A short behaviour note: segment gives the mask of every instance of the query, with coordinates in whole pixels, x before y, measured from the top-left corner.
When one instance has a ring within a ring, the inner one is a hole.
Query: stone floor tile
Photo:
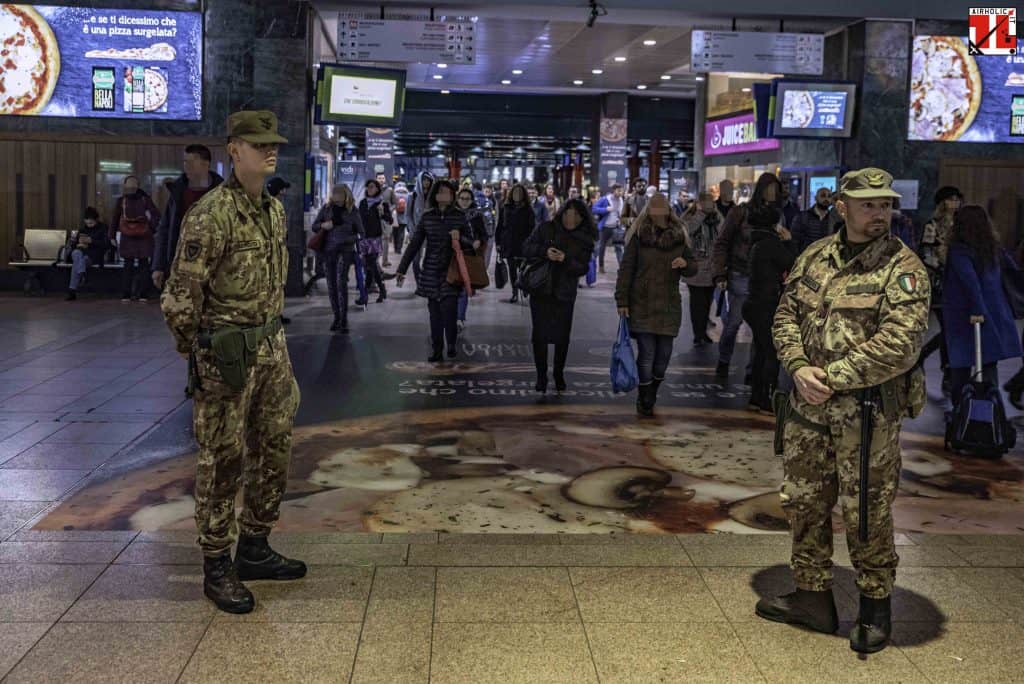
[[[197,543],[171,542],[167,543],[159,542],[140,542],[137,537],[115,560],[116,564],[180,565],[201,566],[203,561],[202,553]]]
[[[56,368],[19,366],[0,372],[0,382],[5,384],[11,381],[18,381],[33,380],[37,382],[44,382],[54,378],[68,371],[64,369]]]
[[[190,543],[195,545],[198,534],[196,530],[188,529],[186,530],[170,530],[140,531],[135,541],[139,543],[175,543],[186,544]]]
[[[762,567],[788,563],[791,555],[791,542],[788,536],[780,535],[682,535],[678,537],[683,547],[698,567]]]
[[[603,545],[592,545],[556,546],[544,545],[521,547],[497,545],[414,545],[410,546],[409,565],[462,566],[688,566],[693,565],[681,546],[665,546],[624,545],[613,550]]]
[[[380,542],[384,544],[434,544],[438,543],[439,534],[436,532],[421,532],[417,533],[382,533]]]
[[[837,635],[827,635],[782,624],[761,621],[757,623],[741,623],[733,626],[740,640],[761,672],[769,682],[788,684],[795,682],[863,682],[867,684],[882,682],[919,683],[926,684],[928,680],[900,649],[891,647],[861,660],[850,648],[848,636],[850,624],[845,622]]]
[[[901,568],[897,570],[896,583],[892,601],[893,621],[910,622],[992,622],[1005,621],[1010,618],[995,604],[986,599],[981,592],[966,583],[959,574],[959,568]]]
[[[26,501],[53,501],[58,499],[93,471],[89,470],[37,470],[0,468],[0,494],[5,500]]]
[[[582,624],[507,624],[440,623],[435,625],[430,680],[432,684],[465,684],[469,682],[500,682],[504,684],[571,684],[579,682],[596,683],[597,679]]]
[[[440,622],[518,623],[579,622],[580,618],[568,571],[564,568],[439,568],[437,572],[436,608],[434,620]]]
[[[86,593],[75,602],[62,620],[76,622],[208,622],[217,610],[203,595],[203,578],[201,569],[161,565],[114,565],[107,568]]]
[[[24,429],[32,425],[34,421],[26,420],[15,420],[6,420],[0,421],[0,443]],[[4,382],[0,379],[0,386]]]
[[[378,567],[375,571],[372,588],[366,615],[366,622],[431,623],[434,615],[436,579],[436,569],[424,567]]]
[[[951,535],[955,540],[950,541],[950,545],[957,546],[961,545],[968,546],[987,546],[1020,548],[1024,548],[1024,534],[966,534],[962,535]]]
[[[0,680],[4,677],[46,632],[52,625],[48,622],[20,622],[18,623],[0,623]]]
[[[48,437],[44,441],[50,443],[101,444],[114,444],[120,446],[126,445],[140,436],[149,429],[149,425],[134,423],[115,423],[72,423],[61,430]]]
[[[733,682],[745,684],[764,680],[729,623],[680,623],[674,624],[606,623],[586,624],[586,629],[593,655],[602,684],[645,682]]]
[[[119,449],[117,445],[45,443],[35,445],[3,464],[3,468],[59,470],[64,469],[77,470],[95,469],[113,457]]]
[[[756,603],[762,598],[773,597],[791,592],[795,589],[788,566],[775,566],[770,568],[699,568],[701,576],[729,621],[736,622],[763,622],[754,612]],[[854,596],[855,589],[853,573],[836,567],[834,577],[834,597],[841,620],[854,620],[859,606]]]
[[[14,542],[121,542],[126,545],[134,539],[138,533],[134,531],[112,530],[46,530],[24,529],[11,536],[7,541]]]
[[[0,501],[0,542],[18,530],[49,505],[47,501]]]
[[[561,544],[569,546],[582,545],[616,545],[667,546],[678,546],[679,542],[675,535],[667,534],[587,534],[579,533],[557,535]]]
[[[45,541],[8,541],[0,544],[0,563],[84,564],[100,563],[108,564],[123,550],[127,542],[46,541]]]
[[[106,624],[99,628],[95,624],[79,623],[60,623],[52,627],[11,673],[6,681],[11,683],[48,681],[59,682],[172,682],[178,676],[203,634],[206,625],[156,624]]]
[[[418,621],[413,623],[393,622],[377,622],[364,625],[359,642],[351,684],[426,684],[429,680],[432,630],[431,623]]]
[[[1013,568],[956,568],[953,573],[965,584],[980,594],[990,604],[995,606],[1010,618],[1024,623],[1024,571]]]
[[[58,411],[76,400],[78,396],[60,395],[18,395],[0,403],[0,410],[17,413],[24,412],[28,413],[35,412]]]
[[[51,421],[35,422],[0,442],[0,462],[5,461],[21,453],[65,427],[61,422]]]
[[[548,534],[486,533],[439,533],[436,543],[443,544],[473,544],[499,546],[504,545],[516,545],[520,546],[533,545],[559,545],[560,535]]]
[[[284,555],[302,560],[311,566],[328,566],[332,565],[355,566],[398,566],[405,565],[407,546],[397,544],[333,544],[329,543],[317,544],[292,543],[288,541],[274,542],[274,548]]]
[[[964,559],[967,564],[977,567],[1024,567],[1024,546],[1002,546],[986,545],[980,546],[952,545],[948,547],[958,556]]]
[[[82,565],[0,564],[0,622],[13,622],[56,621],[101,573],[105,565]]]
[[[1021,682],[1021,645],[1024,641],[1024,627],[1014,624],[968,623],[947,623],[939,637],[932,626],[900,625],[894,633],[895,644],[932,682],[980,683]]]
[[[354,663],[360,629],[358,624],[258,623],[224,622],[211,625],[179,680],[183,683],[206,682],[213,684],[234,681],[253,681],[253,673],[259,673],[259,680],[278,683],[344,682],[349,679]],[[241,648],[241,644],[252,644],[252,648]]]
[[[950,548],[939,546],[929,546],[900,546],[896,548],[899,559],[899,567],[954,567],[968,565],[968,562]]]
[[[570,575],[583,622],[645,623],[664,622],[702,622],[725,621],[725,616],[708,589],[696,568],[570,568]]]
[[[373,569],[336,566],[311,567],[306,577],[299,580],[285,582],[269,581],[254,581],[245,583],[255,595],[257,604],[254,612],[240,616],[218,613],[216,621],[268,622],[275,623],[298,622],[337,623],[361,623],[364,617],[373,576]]]
[[[351,533],[329,532],[287,532],[283,531],[274,533],[269,539],[272,546],[283,543],[318,544],[381,544],[381,533]]]
[[[185,397],[179,392],[178,396],[166,397],[157,397],[151,396],[141,397],[119,396],[101,405],[96,409],[95,413],[108,414],[153,413],[169,413],[185,402]]]

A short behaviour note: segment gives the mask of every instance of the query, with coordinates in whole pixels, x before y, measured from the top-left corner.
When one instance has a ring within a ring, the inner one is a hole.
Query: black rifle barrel
[[[859,465],[860,477],[858,495],[858,535],[861,542],[866,543],[868,539],[868,522],[869,502],[868,498],[869,484],[869,459],[870,455],[873,429],[874,388],[864,388],[860,392],[861,426],[860,459]]]

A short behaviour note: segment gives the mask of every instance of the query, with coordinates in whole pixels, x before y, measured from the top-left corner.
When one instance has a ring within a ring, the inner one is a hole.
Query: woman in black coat
[[[495,238],[499,248],[500,256],[508,262],[509,274],[509,281],[512,286],[513,295],[509,302],[514,303],[519,301],[519,292],[516,286],[518,275],[524,264],[523,245],[536,226],[535,214],[530,204],[528,192],[522,184],[517,184],[509,191],[497,225]]]
[[[397,285],[402,288],[407,271],[422,247],[426,246],[421,272],[417,282],[416,294],[427,299],[431,327],[432,353],[428,361],[434,363],[442,361],[445,340],[449,359],[457,355],[457,315],[458,297],[462,287],[447,283],[448,270],[454,256],[453,239],[458,240],[463,251],[471,251],[476,240],[467,221],[465,213],[455,206],[456,188],[452,181],[438,180],[432,186],[427,202],[427,206],[406,248],[397,271]]]
[[[564,373],[571,333],[575,302],[579,286],[579,278],[586,274],[597,237],[597,229],[593,218],[585,203],[578,198],[566,202],[552,220],[543,223],[533,231],[522,247],[522,255],[529,260],[547,260],[550,264],[550,278],[543,292],[534,292],[530,298],[533,349],[537,373],[536,392],[546,393],[548,381],[548,344],[555,344],[554,375],[556,389],[559,393],[567,389]]]
[[[359,211],[366,236],[358,243],[358,250],[364,264],[368,288],[373,282],[377,285],[379,293],[377,303],[383,302],[388,298],[379,261],[379,257],[383,249],[384,226],[392,223],[392,211],[390,205],[382,199],[382,187],[376,179],[369,179],[365,185],[365,195],[359,205]],[[366,301],[356,302],[365,306]]]
[[[474,192],[470,189],[465,187],[458,191],[457,200],[457,205],[465,214],[474,239],[473,250],[466,254],[483,255],[487,249],[488,235],[484,217],[476,202]],[[469,296],[463,288],[459,295],[458,302],[457,324],[460,334],[465,326],[469,300]]]
[[[750,294],[743,306],[742,314],[753,333],[754,352],[752,369],[750,409],[772,413],[772,395],[777,384],[779,363],[772,335],[773,320],[781,298],[783,284],[796,259],[798,246],[787,229],[775,225],[756,227],[751,231],[750,270]]]
[[[348,275],[356,260],[356,246],[364,235],[363,227],[360,214],[355,205],[354,197],[348,185],[339,183],[332,188],[331,202],[321,209],[313,224],[313,232],[318,233],[322,230],[328,231],[323,250],[331,306],[334,313],[334,318],[330,331],[349,332],[347,317],[348,305]]]

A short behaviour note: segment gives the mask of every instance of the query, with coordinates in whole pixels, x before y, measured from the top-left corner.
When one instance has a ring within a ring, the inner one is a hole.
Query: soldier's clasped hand
[[[833,390],[827,386],[827,374],[823,369],[812,366],[805,366],[795,372],[793,378],[798,391],[803,399],[812,405],[821,405],[832,396]]]

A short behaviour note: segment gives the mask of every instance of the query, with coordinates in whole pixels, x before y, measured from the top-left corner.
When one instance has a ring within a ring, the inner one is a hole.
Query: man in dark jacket
[[[166,274],[174,260],[179,239],[181,223],[189,208],[210,190],[224,182],[224,178],[210,170],[212,158],[210,150],[205,145],[193,144],[185,148],[184,157],[184,173],[169,186],[170,199],[162,215],[156,231],[152,279],[157,289],[162,288]]]
[[[832,229],[834,225],[831,214],[832,191],[826,187],[818,188],[815,198],[815,204],[807,210],[797,214],[790,227],[794,243],[798,253],[802,253],[805,249],[818,240],[832,234]]]
[[[72,271],[66,301],[74,301],[77,297],[77,290],[86,271],[91,265],[102,265],[107,251],[110,247],[107,225],[99,221],[98,211],[92,207],[87,207],[84,212],[82,226],[78,231],[73,231],[67,245],[70,252],[67,258],[72,262]]]

